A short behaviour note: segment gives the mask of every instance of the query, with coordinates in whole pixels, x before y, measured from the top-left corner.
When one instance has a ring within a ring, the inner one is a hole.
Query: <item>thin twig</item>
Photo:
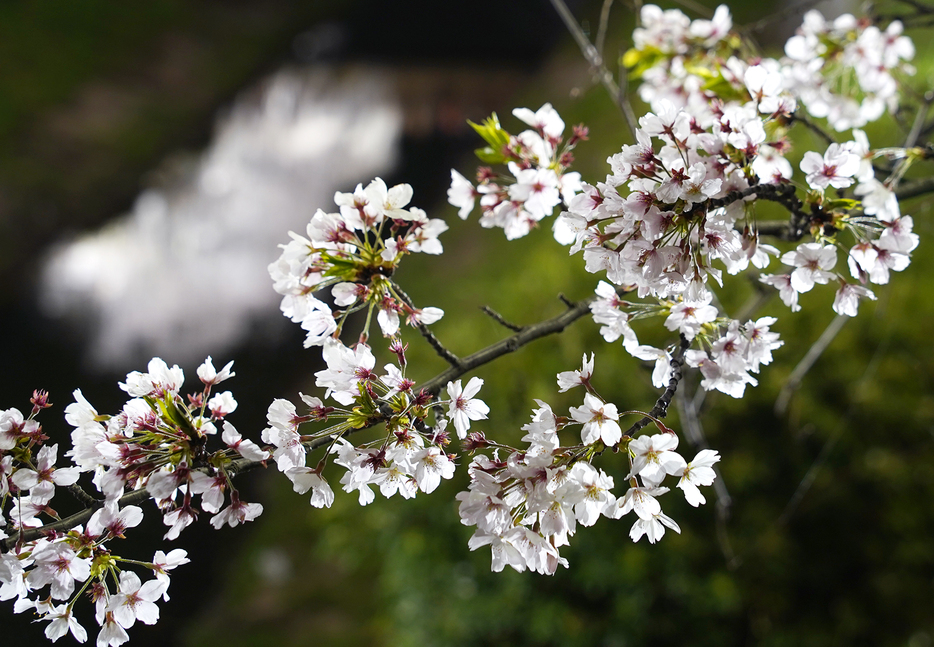
[[[602,58],[604,54],[604,50],[605,42],[608,26],[610,11],[614,0],[604,0],[601,10],[600,19],[597,35],[595,41],[595,47],[598,53]]]
[[[813,484],[820,470],[826,462],[844,431],[850,427],[850,421],[856,411],[856,404],[860,400],[865,389],[871,382],[886,351],[890,342],[892,329],[890,327],[886,335],[879,344],[859,381],[855,384],[854,394],[846,413],[841,419],[802,479],[796,489],[776,523],[780,526],[785,525],[790,519]]]
[[[538,338],[561,332],[569,325],[589,312],[591,303],[596,299],[595,295],[576,303],[568,302],[569,306],[565,312],[548,320],[525,326],[518,332],[462,359],[460,366],[447,369],[421,385],[421,389],[435,395],[449,382],[474,369],[490,362],[501,356],[512,352]]]
[[[925,178],[902,184],[895,192],[896,198],[900,201],[919,196],[934,192],[934,176],[930,176]]]
[[[523,328],[523,327],[508,321],[500,314],[488,306],[482,306],[481,310],[501,325],[515,332],[520,332]]]
[[[733,548],[728,533],[727,522],[730,516],[732,504],[732,499],[725,485],[719,466],[714,465],[713,469],[716,476],[713,485],[716,501],[716,526],[718,543],[727,565],[730,570],[735,570],[741,564]],[[697,410],[693,407],[693,398],[685,397],[677,400],[677,404],[685,435],[696,450],[709,448]]]
[[[804,115],[800,109],[791,115],[792,122],[799,122],[816,134],[828,144],[837,143],[835,139],[818,125],[813,122]]]
[[[920,135],[931,106],[931,103],[934,102],[934,92],[929,91],[924,96],[922,104],[919,109],[914,122],[903,147],[907,149],[914,147],[917,142]]]
[[[419,322],[416,327],[420,333],[428,342],[440,357],[441,357],[452,366],[458,366],[462,360],[445,347],[425,324]],[[413,310],[417,309],[412,300],[396,282],[390,280],[393,289]]]
[[[823,0],[806,0],[796,5],[790,5],[755,22],[740,28],[739,31],[743,33],[752,33],[761,31],[766,28],[771,26],[775,23],[795,15],[802,15],[809,9]]]
[[[627,111],[628,99],[621,91],[612,74],[605,66],[602,54],[589,40],[587,36],[563,0],[549,0],[577,43],[583,55],[593,69],[601,83],[610,95],[612,100],[621,110],[634,138],[637,126],[634,116],[630,105]]]
[[[818,339],[811,347],[793,371],[782,388],[776,401],[775,410],[777,415],[782,416],[785,412],[792,396],[805,376],[836,336],[850,317],[837,314]]]

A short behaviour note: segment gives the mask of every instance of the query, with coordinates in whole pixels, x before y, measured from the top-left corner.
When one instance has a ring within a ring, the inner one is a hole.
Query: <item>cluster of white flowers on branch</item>
[[[635,512],[630,538],[654,543],[679,526],[658,503],[672,477],[691,506],[706,502],[699,487],[713,484],[719,453],[705,447],[689,462],[677,452],[679,436],[662,422],[687,368],[699,369],[701,388],[740,398],[780,345],[776,317],[732,318],[717,298],[727,275],[746,274],[775,289],[791,311],[799,311],[798,295],[824,284],[836,284],[833,310],[855,317],[859,300],[874,297],[866,284],[883,284],[906,267],[918,242],[911,217],[900,212],[899,197],[934,190],[923,182],[900,192],[899,183],[914,163],[934,157],[931,147],[917,147],[917,128],[902,148],[873,148],[862,130],[839,142],[811,119],[824,117],[837,132],[863,125],[896,108],[913,47],[896,21],[882,28],[846,15],[830,23],[811,11],[779,60],[760,58],[734,30],[726,6],[704,21],[649,5],[642,8],[633,48],[622,58],[652,110],[639,119],[634,142],[610,157],[606,179],[587,184],[571,169],[573,148],[588,138],[587,128],[577,125],[565,141],[565,123],[550,104],[512,113],[529,128],[513,136],[494,115],[474,128],[485,141],[476,185],[454,170],[448,199],[466,219],[479,203],[481,226],[503,228],[508,240],[528,235],[559,208],[553,227],[555,239],[581,255],[588,272],[605,274],[592,295],[545,322],[514,326],[488,308],[487,313],[515,334],[461,359],[445,347],[428,327],[445,314],[436,307],[418,307],[393,278],[408,253],[441,254],[445,222],[409,205],[414,191],[405,183],[390,188],[380,178],[335,197],[337,212],[316,211],[303,236],[295,234],[269,269],[284,315],[307,331],[304,347],[319,347],[326,367],[314,374],[322,397],[300,394],[301,406],[282,398],[270,403],[259,442],[243,437],[226,418],[238,407],[231,392],[214,393],[214,387],[234,375],[231,362],[218,372],[209,357],[196,371],[202,387],[183,398],[184,372],[155,357],[144,372],[131,372],[120,386],[131,397],[118,413],[104,416],[77,391],[64,416],[72,427],[71,467],[56,468],[58,445],[49,445],[35,416],[49,406],[47,394],[36,392],[28,418],[15,408],[0,412],[0,598],[49,622],[45,634],[54,641],[69,632],[82,643],[88,636],[71,611],[84,595],[94,604],[99,646],[123,644],[136,620],[151,624],[158,619],[157,599],[167,599],[168,571],[188,561],[184,550],[158,551],[150,562],[119,557],[110,545],[143,520],[142,502],[152,498],[173,540],[204,511],[215,528],[252,521],[263,506],[242,501],[232,477],[272,463],[315,508],[333,505],[332,481],[366,505],[382,497],[428,495],[456,473],[459,450],[471,454],[468,489],[457,495],[462,523],[476,528],[468,547],[491,546],[493,567],[551,573],[568,564],[559,552],[578,527]],[[590,313],[604,339],[655,365],[651,381],[662,393],[650,412],[630,410],[602,397],[593,386],[594,353],[576,370],[557,374],[559,392],[583,387],[583,400],[562,416],[540,399],[518,448],[472,427],[494,414],[479,396],[484,381],[466,374],[545,335],[557,333]],[[409,365],[403,323],[415,328],[450,366],[419,386]],[[798,124],[820,133],[828,144],[823,151],[805,151],[795,173],[789,133]],[[677,338],[660,348],[639,343],[637,322],[655,317]],[[628,489],[617,498],[612,476],[594,463],[617,453],[624,457]],[[50,505],[58,487],[69,490],[85,508],[63,519]],[[757,208],[766,201],[787,210],[788,220],[772,226],[759,222]],[[379,369],[371,344],[383,341],[394,360]],[[849,277],[835,271],[839,251],[846,255]],[[783,254],[763,238],[797,244]],[[777,260],[786,270],[759,275]],[[84,472],[96,495],[77,484]],[[370,336],[374,314],[381,335]],[[153,575],[144,584],[134,568]]]

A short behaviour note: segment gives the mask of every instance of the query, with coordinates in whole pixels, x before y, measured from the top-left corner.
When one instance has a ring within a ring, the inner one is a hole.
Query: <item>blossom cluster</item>
[[[125,532],[142,522],[143,511],[136,505],[120,506],[116,496],[109,496],[98,503],[86,526],[65,527],[44,525],[59,520],[58,513],[49,506],[58,488],[75,488],[82,467],[56,467],[58,446],[45,444],[46,438],[35,416],[49,405],[47,393],[37,391],[32,399],[33,409],[27,418],[16,408],[0,411],[0,539],[10,549],[0,555],[0,600],[13,600],[16,613],[31,611],[48,623],[44,634],[54,642],[69,632],[79,642],[87,641],[87,631],[76,618],[72,610],[82,595],[87,595],[94,607],[94,616],[101,628],[97,640],[98,646],[119,645],[128,640],[127,630],[137,622],[153,625],[159,618],[158,599],[168,600],[169,571],[188,562],[186,550],[178,549],[169,552],[157,551],[150,562],[127,559],[113,553],[107,542],[124,537]],[[73,424],[90,410],[77,391],[80,404],[70,406],[67,415]],[[127,569],[131,564],[152,571],[152,578],[143,583],[135,572]],[[114,436],[112,445],[129,445]],[[125,438],[124,429],[113,433]],[[26,534],[41,528],[42,534]]]
[[[233,376],[232,362],[217,372],[210,357],[196,371],[204,390],[188,395],[187,403],[180,393],[185,375],[177,365],[170,368],[158,357],[150,361],[146,372],[131,372],[120,387],[132,397],[116,415],[100,415],[78,390],[74,394],[77,401],[66,408],[66,421],[73,426],[71,456],[82,472],[93,472],[93,482],[108,504],[118,501],[125,491],[145,488],[163,512],[164,522],[169,528],[165,539],[173,539],[197,518],[198,511],[193,504],[194,495],[201,495],[201,509],[215,515],[210,523],[218,528],[226,524],[234,526],[257,517],[263,511],[260,503],[243,503],[227,472],[235,458],[264,461],[269,455],[250,440],[244,438],[225,417],[236,409],[237,403],[230,391],[212,395],[213,387]],[[219,433],[224,447],[211,453],[207,447],[209,438]],[[222,508],[229,489],[230,505]]]
[[[388,337],[396,335],[400,326],[400,315],[404,316],[407,324],[414,326],[433,323],[443,317],[443,311],[433,307],[418,309],[400,292],[391,279],[402,258],[411,253],[442,254],[443,248],[438,236],[449,228],[442,219],[430,219],[422,209],[408,206],[413,194],[411,185],[402,184],[389,188],[382,179],[377,178],[364,187],[360,183],[352,193],[335,193],[335,202],[339,212],[326,213],[319,208],[306,227],[306,237],[290,232],[292,241],[282,246],[282,255],[268,267],[277,293],[282,294],[281,311],[307,331],[305,347],[320,346],[330,337],[339,335],[346,318],[352,313],[367,309],[367,323],[361,336],[365,341],[374,309],[381,332]],[[330,286],[335,310],[314,295]]]
[[[837,132],[859,127],[876,120],[888,110],[894,112],[898,106],[898,86],[895,73],[913,74],[914,70],[908,63],[915,55],[913,42],[904,34],[901,21],[892,21],[884,31],[866,19],[860,20],[850,14],[844,14],[831,21],[826,20],[817,10],[811,10],[805,14],[803,23],[797,34],[787,41],[782,71],[786,86],[794,88],[812,116],[826,118]]]
[[[489,146],[476,152],[483,162],[506,164],[509,173],[496,174],[487,166],[477,169],[477,187],[455,170],[451,171],[452,183],[448,192],[449,202],[459,209],[459,216],[466,220],[479,197],[481,212],[480,225],[487,228],[501,227],[509,240],[525,236],[544,218],[551,215],[556,207],[569,201],[580,189],[580,174],[568,170],[573,162],[572,149],[587,137],[587,129],[577,125],[567,143],[563,139],[565,123],[549,103],[534,112],[527,108],[514,109],[513,115],[533,128],[513,136],[502,128],[495,114],[480,126],[473,124],[478,133],[488,142]]]
[[[71,450],[66,452],[75,466],[56,468],[57,445],[48,445],[34,416],[48,405],[46,394],[36,393],[32,414],[26,420],[16,408],[0,413],[0,524],[7,524],[0,536],[11,549],[0,557],[0,599],[15,599],[16,612],[31,610],[50,623],[45,634],[54,641],[69,632],[82,643],[88,636],[71,612],[83,593],[92,601],[100,628],[97,645],[119,645],[129,639],[126,632],[137,620],[150,625],[159,619],[158,598],[168,599],[169,570],[188,561],[185,550],[158,551],[150,563],[116,555],[107,542],[121,538],[144,519],[142,509],[125,501],[126,492],[142,491],[157,504],[169,529],[164,539],[172,540],[200,514],[192,499],[200,494],[200,509],[213,514],[211,524],[216,528],[251,521],[262,512],[261,504],[242,502],[229,477],[235,460],[264,461],[270,455],[245,438],[224,418],[238,407],[230,391],[212,394],[213,387],[234,375],[231,362],[218,372],[209,357],[197,370],[203,388],[183,399],[180,393],[185,378],[182,370],[154,357],[145,372],[132,371],[120,386],[132,398],[115,415],[101,415],[76,389],[75,402],[66,407],[65,420],[74,427]],[[58,514],[48,505],[58,487],[72,487],[93,511],[86,523],[60,527]],[[92,482],[100,496],[94,497],[75,485],[83,472],[93,472]],[[219,429],[224,448],[209,453],[206,443]],[[151,569],[155,578],[143,583],[129,565]],[[7,520],[2,517],[9,502]]]
[[[869,21],[846,13],[829,22],[816,9],[807,12],[797,34],[787,41],[783,59],[763,59],[756,64],[760,68],[751,84],[746,74],[749,65],[745,60],[758,58],[738,34],[732,32],[732,19],[726,6],[720,5],[711,20],[691,20],[679,10],[662,10],[654,5],[644,5],[640,13],[640,26],[633,34],[634,47],[623,57],[623,62],[642,83],[639,89],[640,97],[658,111],[661,100],[667,100],[696,114],[705,112],[712,96],[724,99],[747,92],[758,98],[762,112],[773,112],[781,104],[790,113],[800,100],[812,116],[826,119],[835,130],[844,131],[877,120],[886,110],[893,111],[898,107],[898,74],[909,75],[915,71],[908,63],[914,56],[914,44],[904,35],[901,21],[891,21],[884,31]]]
[[[361,342],[352,350],[336,340],[329,340],[322,349],[327,368],[316,373],[316,386],[326,389],[326,398],[333,399],[336,406],[326,406],[320,398],[301,395],[308,414],[299,415],[294,404],[279,398],[269,406],[267,417],[269,425],[263,432],[263,441],[274,447],[273,456],[277,466],[292,482],[294,490],[302,494],[311,491],[311,506],[328,508],[334,500],[334,493],[323,473],[329,458],[345,470],[340,480],[345,492],[357,492],[360,504],[367,505],[375,499],[374,486],[387,498],[397,494],[407,499],[416,496],[417,492],[432,493],[443,479],[450,479],[455,471],[454,455],[447,450],[450,440],[446,425],[451,421],[459,438],[465,437],[471,421],[485,419],[489,409],[483,401],[475,398],[483,383],[480,378],[473,377],[464,388],[459,379],[447,385],[448,399],[437,400],[427,392],[414,390],[415,383],[405,377],[405,348],[398,342],[392,345],[400,364],[386,364],[382,375],[374,371],[376,360],[369,347]],[[356,447],[342,436],[345,432],[372,427],[378,424],[384,425],[384,434],[376,440]],[[327,454],[313,467],[308,467],[308,450],[327,446]],[[430,427],[426,422],[432,409],[447,406],[446,415]],[[300,433],[300,427],[308,423],[320,429]]]
[[[560,373],[557,377],[561,392],[582,385],[586,390],[582,406],[570,408],[569,416],[557,416],[549,404],[539,400],[531,422],[524,426],[526,447],[518,450],[487,439],[482,433],[471,433],[464,446],[471,451],[492,448],[492,456],[478,454],[469,465],[470,484],[468,490],[457,495],[462,524],[477,527],[468,545],[473,550],[488,544],[492,552],[492,569],[499,572],[507,565],[520,572],[526,570],[552,575],[559,566],[569,565],[558,551],[575,533],[578,525],[592,527],[601,516],[618,519],[634,511],[636,518],[629,535],[635,542],[645,535],[651,544],[664,537],[666,527],[680,533],[679,525],[662,511],[658,498],[670,490],[662,484],[668,476],[676,477],[688,503],[696,507],[706,501],[698,486],[708,486],[715,480],[714,464],[720,459],[717,452],[705,448],[689,463],[677,452],[678,436],[656,420],[662,433],[632,437],[623,434],[619,424],[620,413],[614,404],[603,400],[591,386],[594,358],[584,356],[581,370]],[[629,459],[628,490],[619,498],[613,493],[614,479],[591,463],[605,448],[623,448]],[[558,432],[580,425],[580,443],[562,444]]]
[[[757,324],[721,317],[714,291],[723,285],[723,269],[732,276],[753,267],[766,270],[776,256],[789,270],[761,275],[761,281],[778,289],[784,304],[798,311],[798,295],[821,283],[838,285],[832,307],[839,314],[855,316],[860,299],[875,299],[865,283],[887,283],[890,271],[904,270],[918,241],[910,216],[902,216],[893,190],[918,152],[904,149],[872,150],[864,133],[855,129],[851,141],[831,143],[824,152],[806,151],[799,167],[811,192],[797,198],[788,130],[800,117],[799,100],[810,109],[807,87],[788,60],[742,59],[742,38],[731,32],[732,22],[727,7],[719,6],[712,20],[690,21],[682,12],[646,5],[625,62],[643,81],[642,96],[654,109],[639,120],[634,143],[609,158],[610,172],[603,183],[583,184],[554,224],[556,238],[582,254],[588,272],[605,272],[610,283],[601,282],[591,309],[608,341],[622,337],[627,350],[637,358],[657,360],[655,384],[664,384],[667,350],[640,346],[628,322],[651,316],[666,316],[665,325],[699,347],[688,355],[688,365],[701,368],[704,388],[714,388],[740,398],[759,366],[755,352],[735,352],[743,330],[758,330]],[[880,69],[889,70],[911,56],[911,44],[894,22],[885,33],[861,21],[856,35],[839,31],[853,18],[842,17],[835,37],[858,42],[865,61],[887,61]],[[764,199],[780,203],[791,211],[790,231],[794,237],[812,236],[787,253],[760,240],[755,201]],[[847,259],[851,278],[834,271],[838,249],[846,250],[841,234],[853,236]],[[456,206],[464,205],[464,181],[455,174],[448,200]],[[877,180],[873,160],[881,158],[897,162],[887,179]],[[819,15],[810,12],[801,33],[813,35]],[[837,55],[824,50],[833,38],[822,38],[817,62]],[[788,45],[795,53],[808,38],[799,34]],[[643,301],[622,300],[631,292]],[[551,114],[550,104],[534,114]]]

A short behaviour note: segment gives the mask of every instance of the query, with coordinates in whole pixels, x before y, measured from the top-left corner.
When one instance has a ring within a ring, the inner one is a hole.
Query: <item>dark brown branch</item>
[[[0,542],[0,553],[7,552],[20,542],[30,542],[53,533],[64,533],[80,525],[85,525],[97,509],[88,508],[82,511],[55,522],[47,524],[38,528],[31,528],[15,534]],[[140,503],[151,497],[146,489],[140,489],[129,493],[120,498],[118,504],[120,508]]]
[[[783,239],[792,241],[800,239],[804,235],[805,226],[811,217],[803,209],[804,205],[797,196],[793,184],[774,184],[768,183],[754,185],[742,190],[732,191],[722,198],[713,199],[699,203],[687,214],[724,207],[751,196],[781,204],[791,215],[791,219],[786,222],[769,221],[765,223],[760,223],[758,227],[760,234],[777,236]],[[762,231],[765,224],[766,230]]]
[[[510,353],[539,338],[561,332],[569,325],[589,312],[591,303],[596,297],[592,296],[577,303],[561,314],[553,318],[523,327],[519,332],[470,355],[462,359],[460,366],[450,368],[421,385],[421,389],[435,395],[451,381],[478,367],[488,363],[503,355]]]
[[[84,490],[84,489],[76,483],[69,486],[67,489],[77,500],[83,504],[86,509],[97,509],[103,505],[103,501],[95,498]]]
[[[636,422],[624,432],[624,437],[630,437],[652,422],[653,418],[662,419],[666,417],[669,406],[683,376],[684,353],[690,347],[690,343],[682,334],[679,346],[672,355],[672,359],[670,363],[672,374],[666,389],[658,399],[653,409],[649,412],[650,416],[645,416]]]
[[[501,325],[508,329],[512,330],[515,332],[519,332],[523,330],[523,326],[519,326],[508,321],[500,314],[488,306],[482,306],[481,310]]]
[[[462,360],[444,346],[424,323],[418,323],[416,327],[420,333],[428,342],[440,357],[441,357],[453,367],[459,366]],[[418,310],[412,300],[402,289],[398,284],[390,280],[393,289],[406,303],[412,310]]]
[[[822,139],[828,144],[837,143],[833,137],[819,126],[805,116],[800,109],[791,115],[791,123],[797,122],[802,124]]]
[[[760,236],[768,236],[785,239],[789,236],[789,221],[770,220],[772,221],[757,221],[756,228]]]

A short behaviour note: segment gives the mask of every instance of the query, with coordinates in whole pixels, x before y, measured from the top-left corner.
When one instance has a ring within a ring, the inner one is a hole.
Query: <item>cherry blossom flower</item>
[[[196,371],[199,378],[205,385],[213,386],[236,375],[236,373],[232,371],[233,361],[229,362],[222,368],[220,372],[217,372],[213,365],[211,356],[208,356],[203,364]]]
[[[630,538],[636,543],[643,535],[647,537],[648,541],[653,544],[660,540],[664,535],[666,526],[671,529],[680,534],[681,531],[679,525],[672,519],[663,513],[660,512],[648,519],[638,518],[635,522],[630,532]]]
[[[829,186],[839,189],[849,187],[853,182],[853,177],[860,169],[860,158],[839,144],[833,142],[822,157],[817,153],[810,151],[806,152],[800,166],[801,170],[807,174],[807,182],[812,188],[821,190]]]
[[[215,529],[219,529],[226,524],[235,527],[239,524],[251,521],[258,517],[263,511],[263,506],[258,503],[246,503],[241,501],[236,491],[231,494],[231,502],[229,506],[211,518],[210,523]]]
[[[585,353],[582,360],[582,368],[578,370],[564,372],[557,374],[557,381],[559,388],[559,392],[565,392],[577,386],[588,385],[593,372],[594,359],[594,355],[592,352],[589,361]]]
[[[622,436],[622,432],[618,422],[618,414],[616,406],[611,403],[605,403],[592,394],[588,393],[584,397],[584,405],[580,407],[571,407],[569,410],[574,420],[578,422],[584,423],[581,434],[583,444],[589,445],[601,440],[606,446],[611,447],[618,443]]]
[[[790,277],[791,287],[797,292],[806,292],[812,289],[815,284],[825,284],[836,276],[830,271],[836,263],[836,248],[831,245],[823,245],[819,243],[801,243],[795,251],[785,253],[781,259],[782,263],[796,267]]]
[[[57,456],[58,445],[44,445],[38,452],[37,457],[36,470],[23,467],[17,470],[12,477],[13,483],[22,490],[29,490],[38,497],[51,497],[56,485],[64,487],[74,484],[79,479],[80,471],[77,467],[63,468],[56,468],[55,464]]]
[[[860,298],[876,299],[875,295],[869,290],[862,286],[841,281],[841,285],[835,295],[833,306],[833,310],[838,314],[852,317],[856,316]]]
[[[45,613],[43,620],[52,620],[45,630],[45,636],[53,642],[70,632],[79,643],[84,643],[87,639],[87,632],[78,622],[72,614],[70,605],[62,605],[56,606],[48,604],[46,609],[38,609],[40,613]]]
[[[462,175],[452,168],[451,173],[451,185],[447,192],[448,202],[459,209],[458,214],[461,219],[466,219],[474,207],[479,193],[474,186]]]
[[[629,450],[633,457],[631,476],[639,475],[646,484],[655,485],[660,484],[666,475],[672,475],[681,474],[686,465],[684,459],[674,451],[678,445],[678,437],[673,434],[665,434],[643,435],[629,442]]]
[[[137,506],[127,506],[120,509],[116,502],[108,502],[105,506],[94,513],[88,523],[87,530],[93,536],[102,536],[106,531],[112,537],[123,538],[125,530],[139,525],[143,519],[142,509]]]
[[[695,507],[707,502],[697,486],[710,486],[716,477],[713,465],[720,460],[719,454],[715,450],[705,449],[699,452],[692,461],[685,466],[682,472],[677,487],[682,490],[688,503]]]
[[[115,621],[125,629],[132,627],[137,620],[150,625],[155,624],[159,618],[159,610],[155,602],[162,596],[166,583],[157,579],[150,580],[143,584],[138,576],[131,571],[122,571],[120,575],[118,592],[111,597],[107,610],[112,613]]]
[[[447,391],[450,401],[447,416],[454,425],[458,438],[465,439],[467,431],[470,427],[470,421],[482,420],[487,418],[490,409],[483,401],[474,398],[485,381],[477,377],[472,377],[465,387],[461,388],[461,380],[447,383]]]
[[[565,128],[564,122],[554,109],[550,103],[546,103],[534,113],[530,109],[524,108],[518,108],[513,110],[512,114],[517,118],[541,132],[546,136],[552,138],[557,138],[561,136]]]
[[[293,467],[286,471],[286,474],[293,484],[293,488],[298,494],[303,494],[311,489],[312,493],[310,502],[313,507],[320,508],[329,508],[332,504],[334,500],[334,494],[327,481],[315,470],[305,467]]]
[[[419,489],[428,494],[434,491],[443,479],[449,479],[453,477],[455,467],[453,462],[437,447],[431,446],[416,452],[412,459],[415,466],[415,479],[418,484]]]
[[[31,589],[39,589],[47,584],[51,584],[51,597],[60,600],[69,599],[74,589],[75,581],[84,582],[90,576],[91,560],[78,557],[75,551],[68,545],[62,542],[55,542],[38,547],[32,556],[35,564],[26,577],[26,582]]]

